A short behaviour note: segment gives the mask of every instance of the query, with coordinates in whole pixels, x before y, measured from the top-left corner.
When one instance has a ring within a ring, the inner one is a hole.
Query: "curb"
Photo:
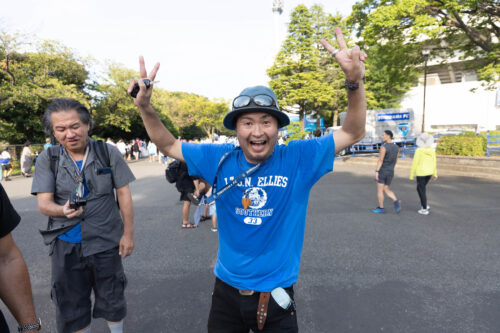
[[[500,180],[500,158],[496,157],[473,157],[449,156],[437,155],[437,163],[438,175],[442,174],[468,177],[492,179]],[[371,155],[355,156],[344,156],[336,158],[336,163],[342,163],[348,165],[371,165],[375,167],[378,159],[378,154],[369,154]],[[410,157],[406,157],[405,159],[399,158],[396,164],[396,170],[400,169],[409,170],[411,169],[413,159]]]

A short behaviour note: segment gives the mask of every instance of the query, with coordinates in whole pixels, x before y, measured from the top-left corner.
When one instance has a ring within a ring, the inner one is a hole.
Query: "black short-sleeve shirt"
[[[1,238],[9,234],[19,223],[21,218],[20,217],[12,205],[8,197],[6,192],[0,183],[0,238]]]

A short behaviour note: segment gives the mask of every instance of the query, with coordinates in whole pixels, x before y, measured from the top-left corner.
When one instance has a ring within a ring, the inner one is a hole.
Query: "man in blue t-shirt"
[[[297,281],[304,235],[307,206],[310,190],[319,179],[333,168],[334,154],[361,139],[365,132],[366,102],[363,84],[365,55],[357,46],[348,51],[341,32],[337,27],[338,51],[323,39],[322,44],[338,62],[346,76],[346,85],[349,104],[347,115],[341,129],[333,134],[314,139],[293,141],[287,146],[277,146],[279,128],[289,125],[288,116],[279,109],[277,99],[273,91],[266,87],[258,86],[245,89],[233,100],[232,109],[224,118],[224,127],[235,131],[239,142],[238,149],[231,145],[198,144],[180,143],[162,124],[150,104],[152,89],[147,88],[142,80],[132,80],[129,90],[129,94],[137,82],[141,88],[134,102],[139,109],[149,135],[164,154],[186,162],[191,175],[200,177],[212,184],[216,203],[219,228],[219,246],[217,262],[214,269],[216,278],[208,324],[208,332],[246,332],[265,329],[269,332],[298,332],[292,285]],[[153,69],[148,78],[142,57],[140,63],[141,79],[154,80],[159,64]]]

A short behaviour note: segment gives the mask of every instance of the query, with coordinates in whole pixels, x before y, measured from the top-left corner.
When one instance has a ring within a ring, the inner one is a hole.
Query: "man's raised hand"
[[[365,68],[363,63],[367,56],[365,52],[361,51],[357,45],[352,48],[353,49],[348,49],[340,28],[335,28],[336,38],[339,46],[339,50],[336,49],[325,40],[321,40],[321,44],[331,53],[339,64],[346,76],[346,79],[350,82],[357,82],[363,79],[365,72]]]
[[[128,91],[129,95],[132,91],[135,84],[138,84],[140,89],[137,95],[134,99],[134,104],[139,107],[144,107],[150,105],[150,101],[152,93],[153,87],[153,82],[160,66],[159,62],[156,63],[153,69],[148,76],[145,65],[144,59],[141,55],[139,58],[140,72],[140,79],[136,79],[132,80],[129,86]],[[151,82],[151,87],[148,89],[142,79],[149,79]]]

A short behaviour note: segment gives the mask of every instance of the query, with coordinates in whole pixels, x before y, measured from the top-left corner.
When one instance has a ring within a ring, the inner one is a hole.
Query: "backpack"
[[[91,141],[91,149],[95,151],[95,154],[100,163],[107,168],[111,168],[108,146],[108,144],[101,140]],[[60,145],[54,145],[48,148],[48,152],[50,159],[50,168],[54,175],[54,179],[58,178],[57,177],[61,147]],[[115,189],[115,200],[119,208],[118,196],[117,197]],[[111,178],[113,187],[115,186],[114,181],[112,176]]]
[[[180,176],[180,172],[181,162],[180,162],[176,160],[171,163],[168,166],[165,171],[165,175],[168,182],[170,183],[174,183],[178,180]]]
[[[110,167],[110,161],[108,147],[104,141],[100,140],[95,141],[91,142],[91,149],[95,151],[95,155],[101,164],[106,167]],[[54,175],[54,179],[57,177],[61,147],[60,145],[54,145],[48,148],[48,152],[50,159],[50,168]]]

